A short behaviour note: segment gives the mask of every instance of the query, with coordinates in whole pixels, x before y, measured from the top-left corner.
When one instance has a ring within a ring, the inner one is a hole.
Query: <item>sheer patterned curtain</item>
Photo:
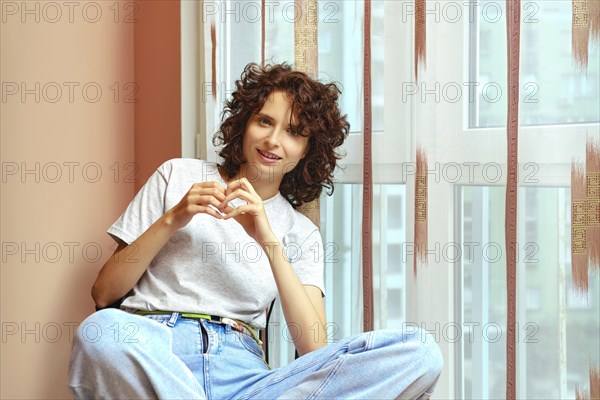
[[[371,0],[372,210],[374,329],[422,327],[436,336],[446,362],[435,396],[439,398],[503,398],[507,394],[507,287],[505,231],[505,187],[507,179],[507,45],[505,1],[454,2],[429,0],[425,2],[426,64],[415,79],[415,2]],[[520,30],[518,179],[516,219],[516,397],[521,398],[570,398],[590,388],[590,366],[600,362],[600,282],[597,269],[589,268],[587,296],[574,286],[571,268],[571,164],[573,159],[586,163],[586,140],[600,140],[600,55],[591,38],[586,70],[574,63],[571,54],[572,0],[520,1]],[[318,78],[339,83],[343,91],[341,106],[352,126],[333,196],[321,196],[320,224],[325,253],[326,304],[330,342],[363,330],[361,233],[363,161],[363,1],[318,1]],[[265,5],[265,62],[294,62],[294,1],[247,1],[203,2],[204,52],[211,59],[210,25],[214,23],[216,36],[216,78],[207,64],[203,81],[218,83],[214,99],[212,85],[204,85],[204,105],[207,117],[205,144],[208,159],[217,159],[210,140],[218,125],[223,102],[247,62],[261,62],[261,21],[255,12]],[[417,146],[422,146],[427,156],[427,263],[418,263],[414,273],[415,179]],[[270,350],[272,367],[290,363],[295,354],[281,313],[277,308],[271,318]]]
[[[453,346],[450,357],[455,396],[463,398],[501,398],[506,396],[507,352],[507,254],[505,242],[505,187],[507,180],[507,38],[506,27],[507,7],[504,1],[483,1],[458,8],[447,3],[429,3],[427,34],[427,68],[420,73],[416,89],[410,88],[415,106],[416,136],[427,150],[431,172],[429,190],[429,245],[431,252],[428,269],[454,271],[444,283],[433,277],[431,289],[436,291],[446,284],[453,293],[448,292],[449,318],[439,331],[440,341]],[[598,269],[589,269],[589,291],[584,295],[574,289],[571,271],[571,163],[573,159],[586,160],[586,141],[600,138],[599,54],[597,45],[590,44],[588,70],[581,70],[571,56],[572,1],[520,1],[520,29],[518,178],[516,220],[516,336],[514,344],[516,355],[516,398],[575,398],[577,387],[590,388],[590,365],[598,365],[600,355],[599,330],[600,314]],[[419,287],[418,296],[424,303],[428,294]],[[419,275],[417,286],[424,282]]]

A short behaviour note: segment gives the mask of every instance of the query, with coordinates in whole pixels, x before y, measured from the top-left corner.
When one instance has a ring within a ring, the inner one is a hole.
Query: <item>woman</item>
[[[434,387],[442,365],[439,349],[428,335],[418,332],[380,331],[361,334],[327,345],[326,319],[323,301],[323,245],[318,229],[294,208],[319,197],[323,186],[333,191],[332,176],[339,156],[335,151],[347,137],[349,125],[337,106],[339,91],[335,85],[319,83],[283,64],[262,68],[253,63],[246,67],[224,112],[224,120],[214,142],[222,144],[221,165],[193,159],[173,159],[162,164],[138,193],[125,212],[107,231],[120,245],[100,271],[91,291],[96,305],[101,309],[125,297],[119,309],[106,309],[89,316],[79,328],[71,356],[69,384],[76,398],[209,398],[213,399],[327,398],[386,398],[427,396]],[[280,298],[287,325],[294,328],[293,340],[300,357],[288,366],[273,370],[264,362],[261,344],[254,330],[265,328],[265,310],[276,295]]]

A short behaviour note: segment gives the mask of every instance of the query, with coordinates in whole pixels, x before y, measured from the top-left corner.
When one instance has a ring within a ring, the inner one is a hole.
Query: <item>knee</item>
[[[411,328],[413,329],[400,331],[403,342],[411,347],[414,353],[414,359],[418,361],[419,367],[422,372],[422,379],[433,384],[438,378],[442,371],[444,364],[442,353],[435,336],[422,329],[416,328]]]
[[[122,352],[123,348],[119,345],[124,341],[118,340],[119,330],[119,326],[123,320],[125,312],[117,309],[106,309],[94,313],[87,317],[79,326],[74,337],[72,353],[72,358],[89,358],[99,362],[105,357],[115,352]]]
[[[442,354],[435,337],[424,330],[414,327],[408,327],[404,329],[394,329],[378,331],[378,346],[384,346],[394,350],[392,353],[396,355],[396,359],[410,360],[408,364],[414,375],[424,382],[435,382],[441,373],[444,364]]]
[[[433,392],[443,368],[443,357],[435,337],[416,327],[409,326],[403,329],[394,329],[374,331],[372,336],[373,340],[369,345],[374,351],[379,351],[378,363],[385,357],[391,371],[395,371],[388,376],[394,382],[391,387],[399,392],[394,394],[398,398],[420,398],[428,396]]]

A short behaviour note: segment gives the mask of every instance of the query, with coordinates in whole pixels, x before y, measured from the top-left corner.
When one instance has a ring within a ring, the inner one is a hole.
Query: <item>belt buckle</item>
[[[210,315],[210,317],[209,321],[214,322],[221,323],[223,319],[222,317],[213,315]]]
[[[229,325],[234,329],[240,332],[244,332],[245,328],[245,327],[234,320],[229,318],[223,317],[222,319],[221,317],[221,322]]]

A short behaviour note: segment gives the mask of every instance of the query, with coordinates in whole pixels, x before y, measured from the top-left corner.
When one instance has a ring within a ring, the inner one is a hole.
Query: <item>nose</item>
[[[265,141],[269,147],[273,148],[274,147],[278,147],[280,142],[280,137],[282,133],[282,128],[278,126],[276,126],[270,133],[266,138]]]

